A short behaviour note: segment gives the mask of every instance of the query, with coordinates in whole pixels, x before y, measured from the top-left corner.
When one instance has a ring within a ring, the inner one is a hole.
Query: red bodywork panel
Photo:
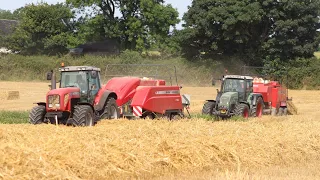
[[[109,90],[116,93],[117,95],[117,102],[118,106],[120,106],[124,104],[131,99],[132,99],[135,93],[136,88],[140,85],[140,78],[130,77],[121,77],[119,78],[113,78],[108,81],[107,84],[102,87],[99,91],[95,99],[95,104],[97,104],[105,91],[108,90]]]
[[[131,105],[134,106],[140,106],[144,109],[150,111],[163,114],[168,110],[179,110],[183,109],[180,93],[180,87],[176,86],[152,86],[150,87],[144,86],[137,88],[137,90],[134,97],[133,97]]]
[[[132,99],[131,106],[139,106],[146,110],[163,114],[167,110],[182,110],[183,108],[181,100],[180,91],[180,87],[176,86],[166,86],[164,80],[142,79],[134,77],[117,77],[109,80],[105,86],[98,92],[98,96],[96,97],[95,104],[100,99],[104,91],[108,90],[117,93],[117,102],[118,106],[122,106],[130,100]]]
[[[286,87],[282,86],[276,81],[271,81],[268,83],[254,82],[253,85],[253,92],[262,94],[263,98],[265,103],[271,103],[271,106],[274,108],[278,108],[281,106],[286,106],[287,96],[287,91]]]
[[[69,88],[64,88],[54,89],[49,91],[46,96],[47,97],[46,102],[46,108],[47,112],[58,111],[71,111],[71,107],[70,100],[72,98],[80,98],[80,90],[79,88],[71,87],[67,87]],[[48,96],[50,96],[51,95],[59,95],[60,105],[60,107],[55,107],[49,108]],[[66,103],[65,101],[64,97],[66,97]],[[64,95],[68,95],[66,96]]]

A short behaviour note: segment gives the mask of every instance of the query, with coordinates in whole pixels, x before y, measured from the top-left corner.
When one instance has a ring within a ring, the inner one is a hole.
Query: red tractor
[[[189,106],[190,103],[188,95],[180,95],[180,86],[166,86],[166,82],[163,80],[150,79],[135,77],[119,77],[110,79],[106,85],[102,86],[100,76],[100,69],[95,67],[87,66],[72,66],[66,67],[62,66],[59,70],[61,72],[59,81],[60,87],[56,89],[56,80],[53,70],[47,74],[47,80],[51,80],[51,89],[46,96],[46,102],[37,102],[38,106],[34,107],[29,115],[30,123],[35,124],[45,123],[62,124],[77,126],[92,126],[101,119],[116,119],[122,117],[154,118],[164,116],[170,119],[183,116],[184,107]]]

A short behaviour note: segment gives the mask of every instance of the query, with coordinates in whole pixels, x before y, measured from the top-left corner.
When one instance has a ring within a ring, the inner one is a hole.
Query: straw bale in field
[[[0,100],[15,100],[20,98],[20,94],[19,91],[0,91]]]

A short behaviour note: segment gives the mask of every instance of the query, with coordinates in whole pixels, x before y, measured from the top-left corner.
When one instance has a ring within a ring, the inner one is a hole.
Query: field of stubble
[[[35,126],[27,124],[0,125],[0,179],[117,179],[121,178],[148,179],[319,179],[320,157],[320,111],[318,107],[318,99],[320,91],[289,91],[299,111],[299,115],[283,117],[276,117],[266,116],[260,119],[253,118],[245,122],[227,121],[213,122],[200,119],[183,120],[171,122],[164,120],[138,120],[132,121],[126,120],[102,121],[94,127],[84,128],[75,128],[62,126],[44,125]],[[47,83],[32,83],[0,82],[0,90],[20,90],[20,100],[4,101],[0,102],[0,110],[28,110],[32,108],[34,102],[43,101],[48,88]],[[190,112],[195,113],[200,113],[203,101],[214,96],[216,91],[214,87],[184,87],[181,92],[191,95],[192,102]]]

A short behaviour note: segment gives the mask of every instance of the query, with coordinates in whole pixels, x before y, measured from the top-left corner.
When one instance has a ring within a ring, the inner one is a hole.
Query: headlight
[[[48,107],[51,108],[57,107],[58,109],[60,106],[60,96],[58,95],[49,95],[48,98]]]

